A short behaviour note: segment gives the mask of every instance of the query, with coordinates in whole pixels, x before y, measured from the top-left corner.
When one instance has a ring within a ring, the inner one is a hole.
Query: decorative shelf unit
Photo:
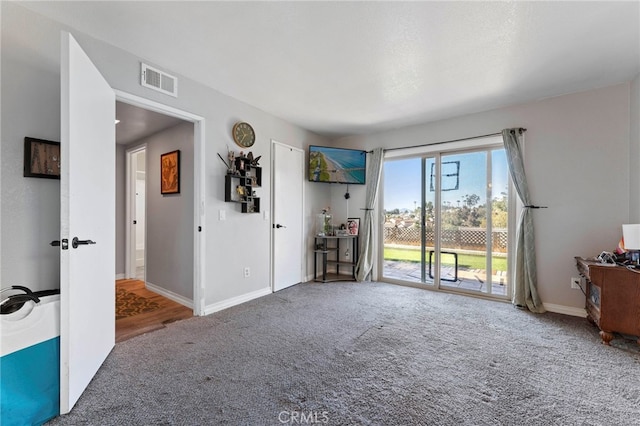
[[[355,280],[356,268],[358,260],[359,252],[358,235],[347,235],[343,236],[314,236],[314,281],[318,282],[347,281]],[[349,251],[350,256],[341,260],[340,254],[341,242],[344,242],[343,248]],[[321,275],[318,277],[318,260],[320,260],[321,268]],[[335,266],[335,272],[328,272],[328,266]],[[340,273],[341,267],[348,272],[348,274]]]
[[[260,213],[260,198],[255,196],[255,189],[261,187],[262,181],[262,168],[258,166],[252,165],[250,160],[245,157],[239,157],[235,159],[235,172],[229,173],[225,176],[225,202],[232,202],[241,203],[241,213]]]

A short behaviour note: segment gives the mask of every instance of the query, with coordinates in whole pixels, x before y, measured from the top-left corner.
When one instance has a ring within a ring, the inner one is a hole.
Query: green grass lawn
[[[421,262],[421,253],[420,249],[384,248],[384,260],[390,260],[412,262]],[[486,256],[482,255],[464,254],[458,254],[458,268],[477,269],[485,270],[486,266]],[[507,271],[507,259],[503,257],[494,257],[492,259],[492,269],[495,271]],[[454,265],[453,256],[444,254],[442,258],[442,265]],[[428,252],[425,257],[428,263]]]

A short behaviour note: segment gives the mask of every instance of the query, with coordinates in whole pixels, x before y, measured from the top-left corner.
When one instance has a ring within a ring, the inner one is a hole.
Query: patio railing
[[[487,231],[483,228],[461,228],[455,229],[446,229],[442,231],[442,245],[447,248],[467,250],[485,250],[487,241]],[[384,229],[384,243],[413,246],[420,246],[421,242],[421,228],[417,227],[395,227],[386,225]],[[507,229],[495,229],[491,234],[493,252],[499,252],[506,253],[507,249]],[[425,234],[427,246],[434,246],[434,230],[426,230]]]

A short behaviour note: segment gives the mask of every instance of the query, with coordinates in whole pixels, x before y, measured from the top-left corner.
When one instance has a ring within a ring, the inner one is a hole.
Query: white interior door
[[[115,104],[115,93],[69,33],[63,32],[61,50],[61,269],[60,408],[62,414],[70,411],[115,344]],[[72,244],[75,238],[81,241],[80,245]]]
[[[277,291],[298,283],[302,282],[303,258],[303,216],[304,196],[303,192],[304,178],[304,151],[273,141],[273,209],[272,213],[273,231],[273,290]]]
[[[135,200],[133,204],[134,211],[132,216],[134,217],[133,223],[135,240],[134,243],[135,252],[134,259],[136,279],[145,280],[145,264],[146,224],[146,149],[144,148],[134,153],[132,163],[134,166],[134,188]]]
[[[136,268],[144,267],[145,249],[145,196],[146,185],[144,178],[144,171],[142,172],[142,178],[140,178],[140,172],[138,172],[135,184],[136,186],[136,212],[135,216],[136,232],[135,231],[136,239],[135,243],[136,245],[136,256],[135,258]]]

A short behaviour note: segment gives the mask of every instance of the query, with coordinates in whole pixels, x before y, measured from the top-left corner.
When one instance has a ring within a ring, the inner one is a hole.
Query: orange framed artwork
[[[180,193],[180,150],[176,150],[161,155],[161,194],[176,194]]]

